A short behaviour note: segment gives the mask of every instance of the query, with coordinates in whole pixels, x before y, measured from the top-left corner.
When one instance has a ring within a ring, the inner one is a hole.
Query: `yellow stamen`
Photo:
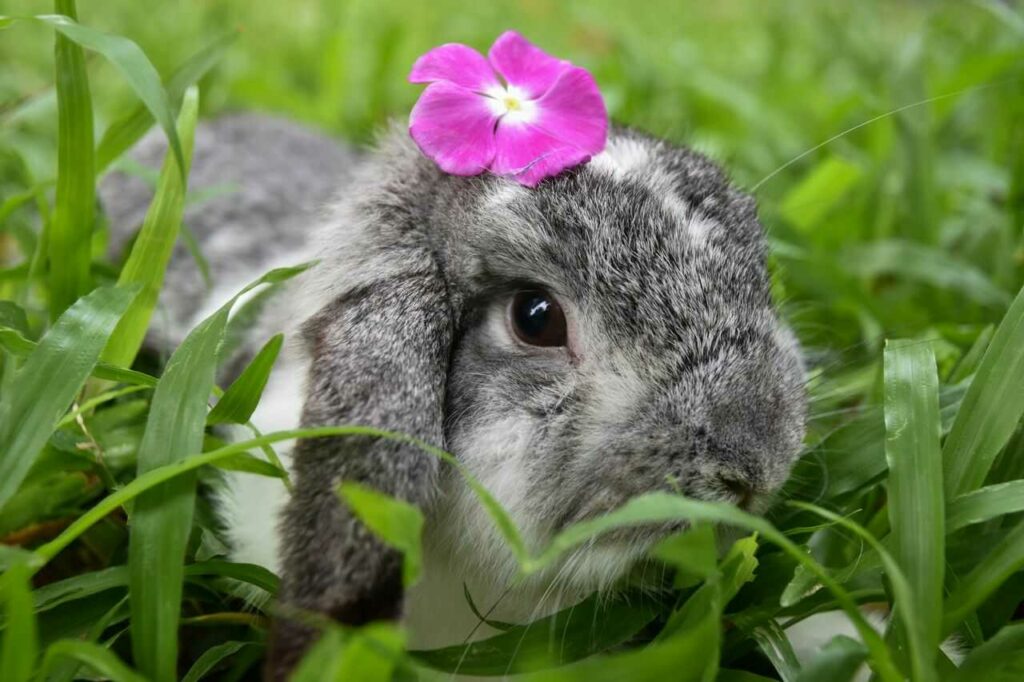
[[[508,111],[517,111],[521,109],[521,103],[519,99],[513,96],[509,95],[503,98],[503,102],[505,106]]]

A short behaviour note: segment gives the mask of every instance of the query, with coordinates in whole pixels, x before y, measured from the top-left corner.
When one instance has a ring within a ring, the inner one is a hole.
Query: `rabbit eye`
[[[550,347],[555,346],[565,346],[567,342],[567,329],[565,316],[560,306],[553,296],[542,290],[525,290],[516,293],[511,301],[509,313],[511,325],[517,337],[523,342],[530,345]]]

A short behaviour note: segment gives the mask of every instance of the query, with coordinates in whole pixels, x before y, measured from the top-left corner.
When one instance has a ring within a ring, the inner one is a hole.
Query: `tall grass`
[[[730,1],[707,5],[536,0],[513,3],[340,2],[155,4],[121,1],[86,6],[61,0],[43,17],[37,3],[15,2],[0,23],[0,494],[0,679],[238,679],[257,672],[271,612],[244,606],[238,588],[272,597],[278,578],[262,568],[228,561],[203,489],[217,485],[216,467],[282,477],[272,445],[300,436],[358,435],[403,438],[354,426],[263,435],[227,444],[208,425],[248,422],[283,340],[273,337],[232,387],[213,385],[230,303],[196,328],[155,375],[133,369],[188,198],[184,189],[200,100],[205,115],[232,108],[271,108],[362,141],[390,115],[403,115],[417,94],[403,80],[412,58],[437,43],[458,40],[482,47],[508,26],[594,70],[616,119],[696,146],[725,161],[741,184],[755,189],[770,233],[774,291],[808,352],[812,413],[805,455],[767,518],[665,494],[643,496],[604,518],[568,529],[542,551],[529,553],[511,519],[478,487],[483,510],[494,517],[526,574],[541,570],[573,547],[613,528],[652,521],[687,520],[691,530],[660,545],[650,558],[674,570],[676,587],[653,594],[626,583],[616,597],[594,598],[530,624],[514,624],[484,643],[412,652],[395,624],[328,630],[295,675],[299,679],[406,679],[415,675],[522,673],[527,679],[845,680],[866,662],[881,680],[1017,680],[1024,676],[1024,290],[1024,14],[1011,3],[771,3]],[[150,210],[125,264],[106,262],[103,209],[94,202],[96,181],[154,123],[172,141]],[[417,511],[359,487],[339,491],[374,531],[406,553],[406,580],[417,578],[420,518]],[[861,639],[837,636],[802,668],[783,631],[816,612],[844,609]],[[881,634],[869,627],[859,605],[884,605],[893,615]],[[742,538],[720,556],[712,527],[738,527]],[[938,645],[953,633],[967,653],[958,667]],[[258,284],[288,279],[291,269],[269,273]],[[424,456],[448,456],[424,443]]]

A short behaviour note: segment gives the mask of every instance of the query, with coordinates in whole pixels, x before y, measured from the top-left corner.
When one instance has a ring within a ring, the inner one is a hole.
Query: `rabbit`
[[[193,177],[234,178],[232,148],[260,156],[225,226],[200,209],[192,219],[199,240],[223,249],[211,261],[226,262],[236,240],[254,271],[283,260],[319,259],[268,306],[260,330],[290,329],[290,341],[252,420],[263,429],[358,423],[400,432],[446,449],[504,505],[532,549],[543,547],[558,530],[614,509],[644,492],[666,490],[758,511],[785,480],[801,449],[806,419],[805,370],[798,342],[773,305],[766,262],[766,241],[753,198],[732,185],[719,165],[694,151],[629,128],[612,127],[605,150],[588,162],[528,189],[499,175],[458,177],[442,173],[395,124],[383,132],[374,151],[358,154],[326,139],[311,147],[302,129],[278,130],[272,142],[253,120],[233,119],[214,134],[212,152],[198,143]],[[280,572],[282,582],[266,670],[269,679],[285,679],[318,634],[288,613],[313,611],[353,626],[381,619],[404,620],[415,646],[439,646],[486,634],[464,600],[463,584],[494,619],[523,621],[610,587],[672,528],[633,528],[583,547],[552,569],[509,588],[518,571],[513,556],[457,471],[409,444],[366,437],[300,439],[286,455],[295,489],[291,496],[278,480],[233,474],[220,502],[236,560],[259,562]],[[335,490],[342,480],[356,481],[416,505],[425,513],[423,580],[405,594],[400,554],[379,540],[340,502]],[[246,211],[263,212],[267,195],[290,203],[250,235]],[[211,311],[219,302],[216,291],[171,310]],[[110,212],[126,181],[111,178],[103,191]],[[312,205],[330,193],[335,196],[315,218]],[[273,155],[253,152],[267,145],[280,150]],[[127,220],[120,209],[110,221]]]

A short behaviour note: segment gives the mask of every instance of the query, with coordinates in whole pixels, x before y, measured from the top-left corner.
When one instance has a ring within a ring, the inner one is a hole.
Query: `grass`
[[[644,496],[605,518],[566,531],[545,551],[532,555],[486,491],[478,491],[528,573],[599,532],[648,520],[687,519],[695,526],[654,553],[678,575],[671,593],[586,601],[575,609],[507,630],[487,644],[410,653],[398,628],[385,624],[329,632],[296,674],[298,679],[408,679],[416,671],[521,672],[529,679],[843,680],[865,660],[881,680],[1017,680],[1024,674],[1024,429],[1024,10],[1005,2],[696,3],[528,0],[506,3],[340,2],[82,3],[77,22],[27,18],[47,11],[74,16],[75,4],[9,1],[0,20],[0,430],[0,676],[4,679],[240,679],[259,670],[270,612],[245,608],[238,589],[273,595],[278,579],[261,568],[226,561],[204,490],[217,485],[216,467],[282,476],[271,447],[303,432],[259,435],[240,443],[223,443],[207,425],[248,421],[282,341],[275,336],[234,387],[215,387],[216,348],[225,335],[226,308],[198,327],[154,376],[132,368],[179,225],[195,119],[234,109],[274,110],[362,143],[388,118],[405,114],[419,92],[403,79],[415,56],[441,41],[461,41],[482,48],[509,26],[594,71],[615,119],[702,149],[725,163],[740,184],[755,191],[770,238],[774,292],[807,351],[812,407],[806,450],[780,500],[765,518],[669,495]],[[139,239],[126,264],[106,262],[102,206],[94,211],[96,179],[154,122],[176,140]],[[407,578],[415,577],[417,514],[371,492],[352,488],[344,493],[376,531],[408,553]],[[801,669],[781,630],[817,611],[847,609],[864,643],[837,636]],[[881,635],[867,627],[856,605],[888,604],[895,617]],[[752,532],[719,557],[710,524]],[[959,670],[936,645],[954,633],[968,652]],[[340,426],[307,436],[371,432]],[[295,273],[286,269],[264,279],[279,282]],[[210,412],[211,395],[227,396]]]

